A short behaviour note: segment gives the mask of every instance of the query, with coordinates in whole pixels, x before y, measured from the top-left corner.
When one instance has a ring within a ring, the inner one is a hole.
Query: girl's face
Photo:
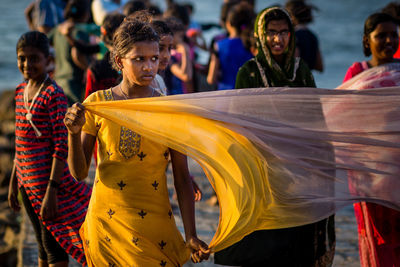
[[[173,46],[173,36],[171,35],[162,35],[159,42],[159,70],[165,70],[167,67],[169,63],[171,56],[171,50]]]
[[[125,79],[131,84],[142,86],[149,86],[153,80],[158,71],[159,51],[159,47],[158,42],[151,42],[144,41],[142,42],[138,42],[133,45],[131,50],[122,58],[117,58],[117,65],[122,66],[123,78]]]
[[[24,79],[29,80],[40,81],[47,72],[47,69],[50,59],[49,57],[46,57],[42,51],[35,47],[30,47],[29,46],[20,48],[17,52],[17,57],[18,67],[24,78]]]
[[[288,23],[284,20],[273,20],[268,23],[268,24],[266,28],[266,36],[267,44],[270,49],[272,55],[276,57],[276,56],[280,56],[284,54],[288,47],[290,38],[290,31]]]
[[[374,31],[370,33],[367,39],[366,44],[370,48],[372,56],[380,60],[392,60],[394,55],[398,48],[399,44],[399,40],[398,29],[397,25],[392,22],[384,22],[379,24],[378,24]]]

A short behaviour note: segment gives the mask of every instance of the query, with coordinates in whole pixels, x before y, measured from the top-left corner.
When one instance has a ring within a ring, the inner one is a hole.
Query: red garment
[[[43,221],[40,215],[41,205],[45,195],[52,168],[53,157],[66,162],[68,151],[67,141],[68,133],[63,121],[67,107],[67,99],[63,91],[55,82],[43,89],[36,99],[31,111],[33,123],[41,133],[40,137],[36,136],[34,129],[26,118],[27,111],[24,105],[23,94],[27,83],[25,82],[17,86],[15,98],[16,102],[16,121],[15,128],[16,174],[18,181],[18,186],[24,188],[34,210],[40,221],[44,224],[64,250],[84,266],[86,264],[82,241],[79,235],[79,229],[84,221],[91,194],[91,190],[85,183],[76,181],[70,174],[67,163],[65,165],[57,195],[58,205],[58,215],[56,219]]]
[[[399,43],[399,47],[397,51],[394,56],[394,58],[400,59],[400,45]]]
[[[360,259],[362,267],[400,267],[400,212],[374,203],[362,202],[360,203],[354,203],[354,210],[358,226],[359,248]],[[347,70],[343,83],[365,70],[369,68],[367,61],[356,62]]]
[[[88,68],[87,71],[86,83],[85,98],[86,99],[90,94],[99,90],[104,90],[113,87],[118,84],[117,79],[113,77],[107,77],[103,79],[99,80],[95,78],[95,76],[90,68]]]

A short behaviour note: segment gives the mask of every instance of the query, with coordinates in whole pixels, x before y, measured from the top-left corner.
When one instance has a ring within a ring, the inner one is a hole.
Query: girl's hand
[[[186,240],[186,246],[190,249],[192,253],[191,258],[192,262],[197,263],[198,263],[209,258],[210,253],[210,249],[209,249],[207,244],[201,240],[194,236],[192,236]]]
[[[15,176],[13,180],[13,177],[10,181],[8,196],[8,200],[10,208],[14,211],[17,212],[20,210],[20,207],[18,199],[18,187]]]
[[[68,108],[64,119],[64,123],[68,129],[69,133],[74,134],[80,133],[81,130],[86,121],[85,118],[85,110],[84,106],[80,103],[76,103],[71,106],[73,107]]]
[[[193,177],[190,178],[192,178],[193,190],[194,196],[194,200],[197,202],[201,200],[202,198],[202,192],[198,185],[193,179]]]
[[[56,218],[57,214],[57,189],[48,186],[45,196],[43,200],[41,209],[40,214],[43,220],[50,220]]]

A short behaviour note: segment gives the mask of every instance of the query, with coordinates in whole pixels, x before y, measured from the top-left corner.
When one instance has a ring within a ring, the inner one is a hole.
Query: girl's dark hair
[[[285,5],[285,9],[287,9],[292,16],[295,21],[295,24],[307,24],[312,22],[313,21],[312,10],[318,10],[314,5],[308,4],[303,0],[289,0]]]
[[[253,30],[253,26],[254,22],[255,14],[252,7],[246,2],[242,2],[236,5],[235,5],[230,9],[228,13],[227,20],[231,26],[235,28],[241,39],[244,45],[249,50],[251,45],[250,38],[251,34],[252,36]]]
[[[64,18],[67,19],[71,18],[75,20],[79,20],[81,19],[90,12],[90,2],[87,0],[68,0],[67,4],[64,10]]]
[[[269,23],[269,22],[279,20],[285,20],[287,23],[290,31],[294,30],[293,29],[293,25],[291,20],[287,13],[284,11],[280,9],[275,9],[268,12],[268,13],[265,17],[265,27],[267,27]]]
[[[228,2],[224,2],[221,8],[220,17],[221,22],[223,23],[223,27],[225,27],[225,22],[226,24],[228,14],[231,8],[240,2],[240,0],[229,0]]]
[[[368,45],[367,44],[370,33],[374,31],[378,25],[379,24],[386,22],[391,22],[397,25],[399,25],[399,21],[390,15],[386,13],[378,12],[380,13],[375,13],[369,16],[366,20],[364,26],[363,47],[363,51],[365,56],[367,56],[367,57],[371,55],[371,51]]]
[[[119,70],[119,69],[115,61],[115,56],[122,58],[132,49],[135,43],[142,42],[159,42],[159,37],[151,26],[149,22],[145,22],[134,19],[125,19],[122,23],[118,28],[114,34],[113,41],[113,48],[111,51],[111,58],[112,64],[114,69]]]
[[[32,47],[36,48],[43,53],[45,57],[49,57],[49,51],[50,47],[48,38],[45,34],[38,31],[31,31],[23,34],[19,39],[17,43],[16,48],[17,54],[20,49],[22,49],[26,47]]]
[[[124,20],[125,16],[117,12],[113,12],[111,13],[106,15],[104,19],[101,27],[105,30],[102,32],[103,36],[103,42],[107,45],[112,46],[113,44],[113,36],[116,30],[121,24]]]
[[[151,23],[151,25],[159,37],[163,36],[164,35],[173,35],[173,34],[172,30],[168,27],[168,25],[165,21],[161,20],[153,20]]]

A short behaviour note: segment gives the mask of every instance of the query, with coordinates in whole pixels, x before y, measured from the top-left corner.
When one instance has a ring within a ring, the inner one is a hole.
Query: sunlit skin
[[[21,48],[17,51],[17,57],[18,67],[23,76],[25,80],[30,80],[33,89],[37,87],[42,83],[46,76],[46,70],[48,65],[50,61],[49,57],[44,55],[38,48],[28,46]]]
[[[142,97],[147,91],[151,90],[150,85],[157,74],[159,61],[159,47],[158,42],[149,42],[138,42],[133,45],[131,50],[122,58],[116,56],[116,61],[122,71],[123,79],[121,87],[125,94],[131,97]]]
[[[286,20],[273,20],[268,23],[266,28],[266,32],[267,36],[266,40],[269,48],[273,57],[279,64],[283,64],[285,56],[284,54],[288,47],[290,38],[290,33],[289,26]],[[279,33],[271,36],[267,33]],[[284,34],[288,32],[289,34]]]
[[[159,65],[158,67],[159,71],[162,71],[166,69],[169,63],[171,56],[171,50],[173,47],[173,42],[174,40],[172,35],[163,35],[160,37],[159,46]]]
[[[398,27],[395,23],[391,22],[385,22],[378,24],[374,31],[369,34],[369,36],[364,36],[364,43],[371,51],[372,59],[368,61],[370,66],[377,66],[383,64],[393,62],[395,59],[393,57],[397,50],[399,45],[399,38]]]

